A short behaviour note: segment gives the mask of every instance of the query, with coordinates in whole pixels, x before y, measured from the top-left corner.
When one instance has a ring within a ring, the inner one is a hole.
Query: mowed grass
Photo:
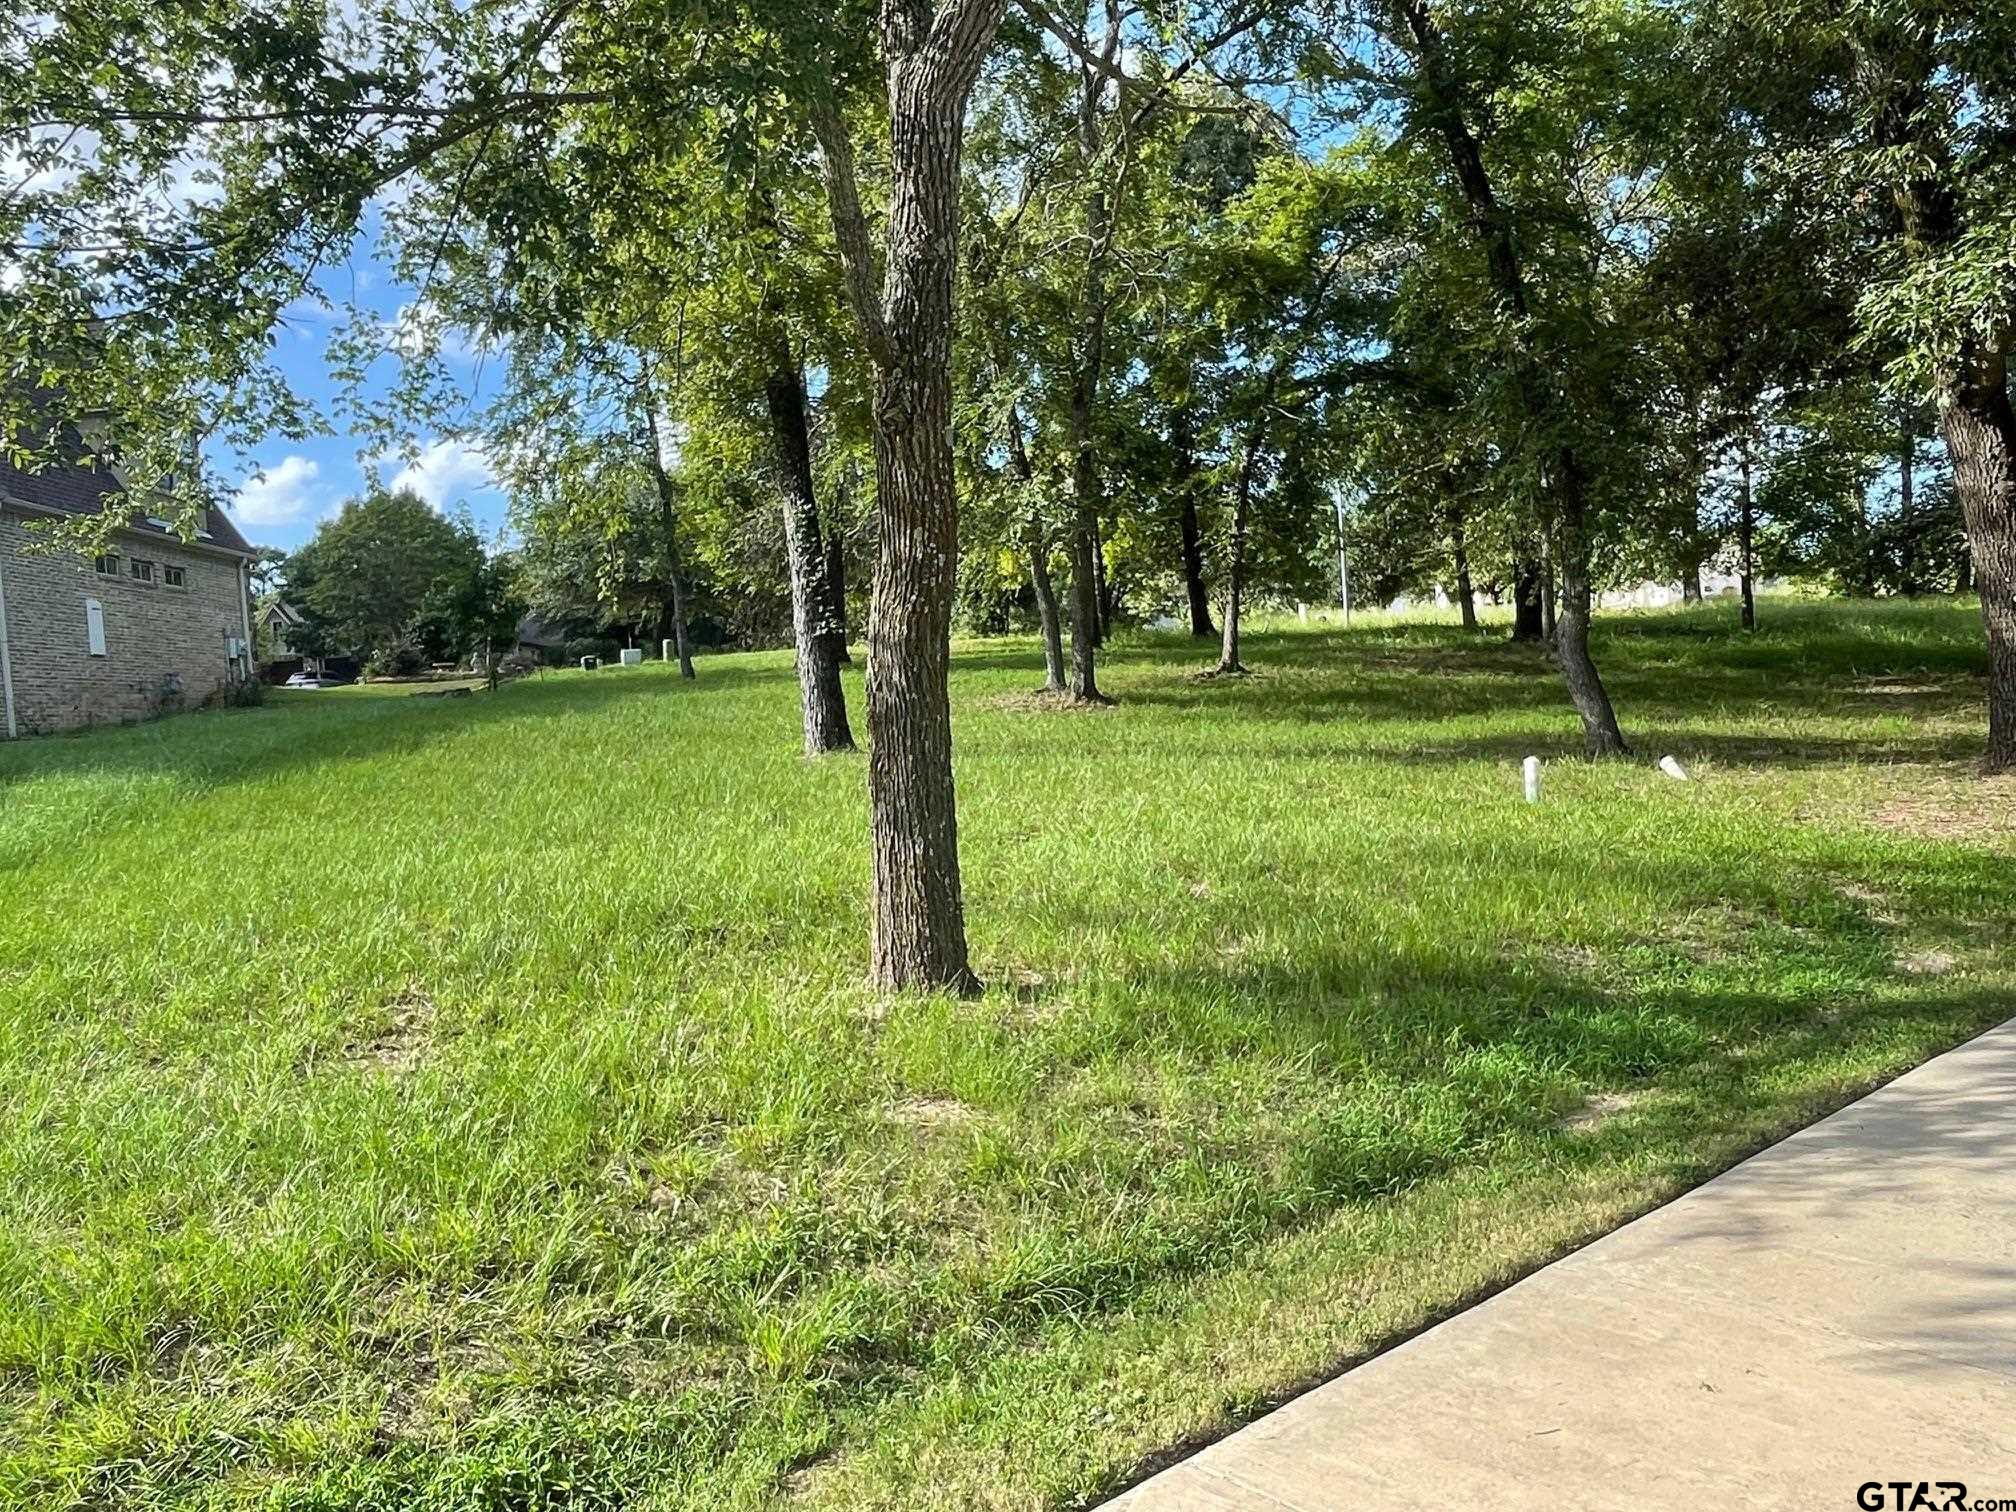
[[[1058,1507],[1097,1501],[1158,1461],[1656,1202],[1875,1082],[2016,1011],[2016,785],[1976,778],[1986,654],[1972,604],[1765,604],[1766,631],[1741,638],[1728,607],[1603,619],[1596,644],[1639,758],[1589,766],[1556,679],[1537,654],[1449,627],[1375,620],[1254,635],[1251,679],[1199,683],[1187,640],[1123,638],[1102,675],[1120,707],[1081,714],[1035,707],[1030,642],[962,644],[954,691],[968,920],[985,997],[879,999],[865,989],[865,765],[801,760],[788,656],[713,657],[690,686],[660,668],[553,674],[468,700],[350,692],[0,749],[0,1501],[34,1507],[486,1508]],[[1518,760],[1548,757],[1544,805],[1521,802]],[[1651,766],[1670,751],[1694,773],[1680,785]]]

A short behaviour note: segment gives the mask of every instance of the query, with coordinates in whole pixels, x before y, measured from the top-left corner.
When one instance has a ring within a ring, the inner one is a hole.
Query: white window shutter
[[[89,654],[95,657],[102,657],[107,654],[103,612],[100,600],[88,597],[85,601]]]

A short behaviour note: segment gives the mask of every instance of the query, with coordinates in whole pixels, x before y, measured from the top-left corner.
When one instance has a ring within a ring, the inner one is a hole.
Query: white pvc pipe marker
[[[1675,757],[1669,754],[1661,758],[1658,764],[1658,769],[1667,776],[1673,779],[1684,782],[1689,780],[1688,774]]]
[[[1540,783],[1541,761],[1536,755],[1525,758],[1522,765],[1523,771],[1525,801],[1529,804],[1538,804],[1540,800]]]

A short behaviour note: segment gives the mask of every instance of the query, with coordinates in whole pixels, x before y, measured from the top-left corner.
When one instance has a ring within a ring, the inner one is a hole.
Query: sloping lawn
[[[1047,1507],[1090,1503],[1194,1440],[1511,1278],[2016,1008],[2016,785],[1974,778],[1986,653],[1972,605],[1799,606],[1766,601],[1764,633],[1739,639],[1728,608],[1602,620],[1597,644],[1639,759],[1590,767],[1556,680],[1536,654],[1448,627],[1375,622],[1255,636],[1251,679],[1204,684],[1187,641],[1124,640],[1102,678],[1123,703],[1105,714],[1034,708],[1029,642],[963,645],[954,683],[965,876],[983,999],[879,1001],[865,990],[864,765],[800,760],[788,656],[709,658],[692,686],[658,668],[555,674],[464,700],[301,694],[264,708],[0,748],[0,1503],[50,1507],[492,1508]],[[1544,804],[1520,801],[1519,757],[1548,757]],[[1650,764],[1671,751],[1696,779],[1673,783]]]

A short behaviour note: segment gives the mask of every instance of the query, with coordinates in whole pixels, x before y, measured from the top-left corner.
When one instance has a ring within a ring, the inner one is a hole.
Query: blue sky
[[[366,486],[373,474],[390,486],[409,486],[445,514],[467,504],[487,539],[495,539],[504,524],[505,504],[480,453],[457,441],[427,432],[412,437],[416,457],[385,456],[344,427],[336,402],[338,387],[328,371],[326,345],[347,317],[340,307],[325,310],[309,299],[290,305],[273,357],[294,388],[332,425],[336,434],[300,441],[273,436],[247,454],[225,453],[209,459],[229,494],[228,510],[253,543],[290,550],[309,540],[318,524]],[[375,237],[362,238],[347,265],[328,270],[320,284],[332,300],[353,300],[389,323],[417,301],[416,291],[397,282],[375,255]],[[450,340],[442,357],[466,394],[479,397],[496,376],[499,361]],[[388,354],[372,373],[373,387],[382,390],[393,377],[395,359]]]

